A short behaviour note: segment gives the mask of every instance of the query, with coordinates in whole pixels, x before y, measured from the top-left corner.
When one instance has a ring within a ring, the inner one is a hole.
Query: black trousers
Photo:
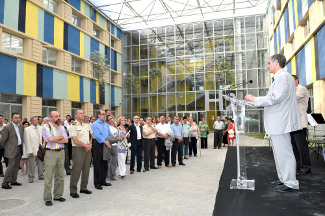
[[[178,162],[181,163],[182,163],[183,153],[183,141],[179,142],[178,143],[178,139],[175,139],[175,141],[173,141],[173,143],[171,155],[171,161],[173,165],[176,164],[176,155],[178,152]]]
[[[191,137],[191,140],[189,144],[189,155],[192,156],[192,150],[195,157],[197,154],[197,138],[195,137]]]
[[[208,147],[207,138],[201,137],[201,148],[203,149],[207,149]]]
[[[135,163],[135,157],[137,157],[137,171],[141,171],[142,165],[142,140],[141,140],[137,141],[137,142],[136,146],[132,146],[131,151],[131,156],[130,167],[130,171],[134,171]]]
[[[307,128],[302,128],[304,129],[293,132],[290,133],[291,137],[291,141],[293,149],[294,154],[296,159],[297,166],[297,170],[301,170],[308,171],[311,169],[311,164],[309,154],[308,144],[306,138],[307,132]]]
[[[4,158],[5,164],[7,168],[8,166],[8,159],[4,157],[4,149],[0,149],[0,174],[3,174],[3,165],[1,161],[2,161],[2,158]]]
[[[70,165],[69,154],[68,145],[66,142],[64,149],[65,153],[65,157],[64,166],[66,173],[72,172],[71,171]]]
[[[147,171],[149,168],[149,167],[151,168],[155,166],[155,139],[143,139],[143,143],[144,157],[144,167]]]
[[[222,137],[222,130],[214,130],[214,148],[221,147],[222,139],[223,135]]]
[[[169,159],[170,152],[171,151],[167,150],[166,149],[165,143],[164,145],[165,139],[163,138],[158,138],[157,145],[158,156],[157,157],[157,165],[160,166],[162,165],[162,160],[164,159],[165,164],[166,166],[169,165],[169,161],[170,157]]]
[[[95,186],[104,184],[106,179],[107,172],[108,166],[107,161],[103,160],[103,149],[105,144],[104,143],[100,143],[96,140],[93,140],[92,148],[93,164],[94,180],[94,184]]]

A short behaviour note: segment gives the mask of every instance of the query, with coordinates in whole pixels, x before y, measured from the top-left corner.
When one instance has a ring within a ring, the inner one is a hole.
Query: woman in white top
[[[118,161],[119,171],[121,178],[124,178],[126,173],[126,162],[125,164],[127,152],[128,147],[127,136],[129,136],[128,131],[125,126],[125,125],[127,121],[125,117],[121,116],[118,119],[118,124],[119,124],[118,128],[118,132],[119,140],[117,144],[118,148]]]
[[[198,131],[199,133],[198,127],[195,122],[194,122],[192,117],[189,117],[189,123],[191,126],[190,130],[189,131],[189,156],[192,157],[192,150],[195,157],[197,157],[197,141],[199,138],[200,137]]]
[[[26,146],[24,143],[23,148],[23,153],[20,163],[21,171],[21,175],[24,176],[26,174],[28,174],[28,156],[26,148]],[[25,121],[21,124],[23,124],[24,129],[30,126],[29,122],[27,121]],[[26,169],[23,168],[26,166]]]
[[[106,183],[110,183],[110,180],[116,181],[119,179],[117,178],[116,177],[116,170],[118,161],[117,157],[118,151],[117,142],[113,143],[111,143],[111,147],[110,152],[111,153],[110,158],[108,161],[108,168],[106,178]],[[109,125],[112,136],[118,140],[116,141],[119,141],[119,137],[118,130],[117,126],[115,124],[115,120],[113,116],[107,114],[106,121]]]

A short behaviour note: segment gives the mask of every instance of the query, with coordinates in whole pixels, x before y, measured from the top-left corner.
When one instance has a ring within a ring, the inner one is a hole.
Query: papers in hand
[[[307,114],[308,121],[311,126],[317,126],[318,124],[312,116],[311,114]]]

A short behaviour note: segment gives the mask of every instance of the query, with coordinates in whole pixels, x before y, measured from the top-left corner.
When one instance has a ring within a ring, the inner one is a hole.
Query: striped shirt
[[[64,143],[56,143],[48,141],[49,138],[53,136],[62,136],[65,138],[67,138],[67,134],[65,129],[64,126],[60,125],[58,129],[52,122],[49,122],[49,123],[43,126],[42,134],[43,136],[43,147],[54,150],[55,149],[59,149],[64,148]]]

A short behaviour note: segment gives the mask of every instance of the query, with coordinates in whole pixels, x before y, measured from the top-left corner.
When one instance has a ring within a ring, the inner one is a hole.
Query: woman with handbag
[[[209,128],[207,123],[206,122],[204,117],[202,117],[201,121],[203,122],[199,125],[199,129],[201,138],[201,145],[203,149],[207,149],[208,148],[208,144],[207,139],[209,132]]]
[[[236,139],[235,132],[235,125],[233,120],[231,119],[229,119],[230,122],[227,130],[228,132],[228,146],[231,146],[229,145],[233,146],[234,144],[234,140]]]
[[[223,138],[223,146],[224,148],[227,143],[229,147],[228,138],[228,131],[229,121],[228,117],[225,117],[224,121],[224,125]]]
[[[121,178],[124,178],[126,173],[126,163],[125,163],[127,152],[128,147],[128,143],[127,139],[129,135],[127,130],[125,126],[127,122],[126,118],[122,116],[121,115],[118,119],[118,125],[119,123],[118,132],[119,140],[117,144],[118,148],[118,161],[119,171]]]
[[[194,122],[192,117],[189,117],[189,122],[191,126],[189,133],[189,157],[192,157],[192,150],[194,155],[196,158],[197,156],[197,141],[199,137],[199,130],[197,124]]]

